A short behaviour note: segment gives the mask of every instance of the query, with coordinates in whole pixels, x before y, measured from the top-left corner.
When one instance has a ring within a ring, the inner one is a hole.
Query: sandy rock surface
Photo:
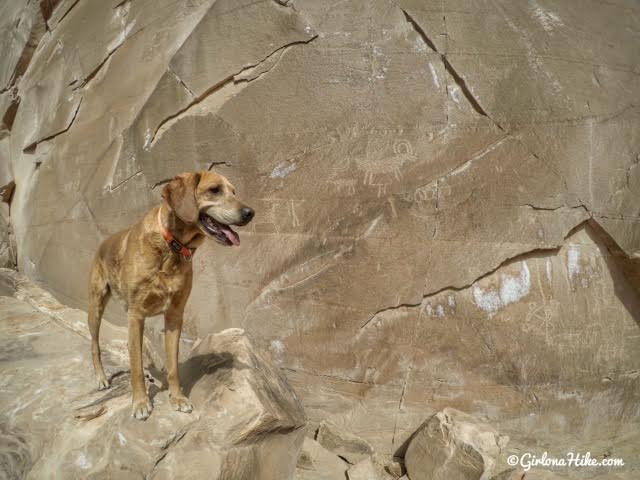
[[[284,378],[254,348],[242,330],[232,329],[204,338],[183,366],[183,386],[195,407],[193,415],[172,411],[162,377],[148,376],[149,391],[154,407],[151,417],[143,423],[132,418],[128,370],[107,354],[106,365],[114,386],[106,391],[96,391],[87,341],[27,303],[10,296],[0,296],[0,357],[2,372],[2,394],[0,398],[0,467],[4,478],[58,478],[62,479],[107,478],[201,479],[206,471],[206,478],[234,480],[282,480],[293,476],[297,455],[303,441],[305,418],[301,405]]]

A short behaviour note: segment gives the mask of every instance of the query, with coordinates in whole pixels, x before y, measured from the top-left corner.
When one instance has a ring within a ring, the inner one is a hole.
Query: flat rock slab
[[[238,480],[292,478],[298,451],[303,440],[305,417],[297,398],[284,379],[259,352],[254,351],[250,341],[238,328],[203,339],[184,366],[185,388],[194,403],[195,411],[189,415],[172,410],[161,381],[148,382],[154,410],[146,422],[135,421],[130,414],[130,390],[128,373],[106,356],[107,371],[113,372],[112,389],[95,392],[88,342],[78,335],[58,325],[49,317],[16,298],[2,296],[0,300],[0,384],[3,393],[0,397],[0,474],[12,478],[204,478]]]

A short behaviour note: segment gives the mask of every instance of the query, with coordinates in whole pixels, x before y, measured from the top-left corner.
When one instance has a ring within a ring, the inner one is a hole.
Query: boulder
[[[54,479],[113,478],[197,479],[202,478],[237,480],[280,480],[293,478],[296,460],[304,435],[305,416],[299,401],[284,378],[252,344],[242,330],[232,329],[204,338],[182,366],[184,388],[196,409],[189,415],[172,410],[160,375],[148,383],[155,410],[146,422],[136,421],[130,414],[129,374],[114,357],[105,351],[105,363],[112,376],[113,388],[95,392],[88,342],[25,302],[9,296],[0,296],[0,356],[3,368],[0,414],[1,476],[12,478],[50,478]]]
[[[198,480],[205,471],[210,478],[236,480],[268,479],[273,480],[292,478],[296,464],[297,455],[304,437],[305,416],[300,402],[279,370],[257,351],[241,329],[228,329],[218,334],[205,337],[193,350],[183,369],[182,380],[193,404],[208,406],[201,425],[195,425],[193,430],[182,437],[155,468],[151,478],[164,479],[182,478]]]
[[[411,480],[488,480],[491,476],[498,457],[508,441],[508,437],[501,436],[490,426],[463,412],[448,408],[436,414],[417,431],[409,443],[404,459],[408,475]]]
[[[296,474],[295,480],[344,480],[349,464],[331,452],[326,449],[316,441],[308,437],[305,437],[297,462]]]
[[[324,447],[342,458],[351,464],[355,464],[367,458],[374,453],[373,449],[369,443],[362,439],[329,422],[322,422],[318,429],[316,440]]]

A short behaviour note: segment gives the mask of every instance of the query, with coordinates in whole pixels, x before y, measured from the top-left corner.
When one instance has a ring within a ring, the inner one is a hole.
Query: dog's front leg
[[[148,418],[152,410],[152,406],[146,391],[142,363],[142,346],[145,316],[135,311],[129,310],[128,315],[128,333],[129,331],[128,345],[130,360],[131,375],[132,395],[132,416],[139,420],[144,420]]]
[[[170,402],[174,409],[182,412],[189,413],[193,409],[192,405],[182,391],[180,385],[178,365],[178,360],[179,344],[183,320],[183,315],[184,305],[175,305],[173,303],[165,313],[165,345],[167,364],[167,378],[169,386]]]

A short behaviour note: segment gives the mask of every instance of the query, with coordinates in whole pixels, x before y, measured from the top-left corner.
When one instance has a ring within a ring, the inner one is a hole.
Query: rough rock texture
[[[450,406],[474,415],[512,438],[511,446],[538,451],[576,448],[627,453],[626,475],[637,476],[640,376],[640,68],[640,5],[632,0],[570,2],[559,0],[357,0],[351,1],[137,0],[34,2],[3,2],[0,28],[5,54],[0,62],[1,154],[17,187],[10,206],[20,269],[75,308],[85,306],[87,271],[99,241],[137,219],[160,198],[156,186],[179,171],[214,167],[231,178],[258,215],[243,232],[240,250],[207,245],[196,254],[194,290],[187,311],[187,341],[230,327],[242,327],[270,350],[301,396],[313,422],[328,420],[367,440],[378,453],[402,455],[411,434],[434,413]],[[123,311],[112,304],[107,316],[114,325],[124,325]]]
[[[161,378],[154,379],[149,388],[155,408],[153,414],[144,424],[131,418],[129,377],[114,356],[106,355],[106,367],[113,375],[113,389],[95,392],[88,342],[24,301],[9,296],[0,296],[0,358],[2,395],[0,399],[0,478],[158,478],[202,478],[203,472],[207,472],[207,478],[233,480],[280,480],[293,477],[297,454],[304,436],[304,414],[299,402],[282,377],[263,356],[256,352],[241,330],[233,329],[207,337],[196,347],[184,366],[184,384],[195,407],[194,414],[188,415],[172,410]],[[5,283],[0,294],[10,293]]]
[[[489,480],[494,472],[496,461],[509,441],[508,437],[501,436],[488,425],[482,423],[470,416],[454,409],[446,409],[435,415],[417,431],[410,441],[404,459],[408,476],[413,480]]]

